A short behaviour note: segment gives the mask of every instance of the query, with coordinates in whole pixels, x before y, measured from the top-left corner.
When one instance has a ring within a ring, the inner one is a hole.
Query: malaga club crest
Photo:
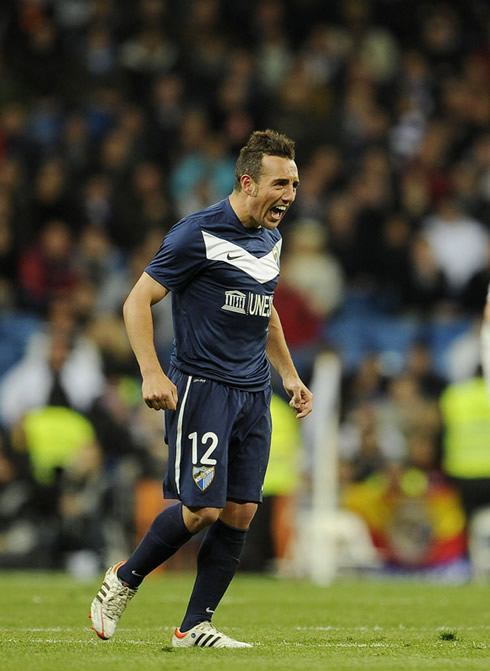
[[[192,473],[194,481],[198,488],[202,491],[206,490],[209,487],[213,480],[215,475],[215,466],[194,466]]]

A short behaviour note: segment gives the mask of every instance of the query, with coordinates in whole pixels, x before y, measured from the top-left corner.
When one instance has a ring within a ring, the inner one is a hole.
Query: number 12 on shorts
[[[198,435],[196,431],[188,435],[188,437],[191,441],[192,447],[192,464],[195,465],[199,463],[203,465],[210,466],[216,465],[217,461],[216,459],[211,458],[211,456],[218,444],[218,436],[213,432],[207,432],[202,436],[200,441],[203,446],[207,447],[207,448],[200,460],[199,458],[198,451]]]

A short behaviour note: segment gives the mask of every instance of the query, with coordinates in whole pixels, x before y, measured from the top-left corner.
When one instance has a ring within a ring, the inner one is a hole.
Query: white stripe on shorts
[[[177,426],[176,445],[175,464],[175,484],[177,493],[180,495],[180,463],[182,451],[182,427],[183,417],[186,401],[191,383],[193,378],[189,375],[183,399],[180,405]]]

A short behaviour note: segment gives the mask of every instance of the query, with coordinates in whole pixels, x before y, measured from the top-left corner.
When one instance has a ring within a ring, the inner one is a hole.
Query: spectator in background
[[[85,81],[102,82],[100,83],[115,81],[122,76],[118,67],[118,49],[114,33],[111,31],[109,26],[103,23],[95,22],[88,27],[80,43],[80,64],[81,76],[85,77]]]
[[[374,352],[369,352],[364,355],[354,373],[344,374],[342,378],[341,401],[341,413],[343,418],[352,409],[363,406],[365,403],[370,404],[374,404],[386,395],[386,388],[388,380],[382,369],[378,355]]]
[[[175,220],[175,214],[168,193],[167,184],[161,169],[155,162],[139,161],[134,164],[130,177],[129,190],[125,197],[120,199],[120,215],[114,223],[114,229],[118,229],[116,238],[125,237],[127,242],[131,241],[131,248],[134,249],[139,245],[144,243],[145,238],[153,233],[157,233],[161,236],[169,229],[171,222]]]
[[[463,52],[464,47],[459,15],[454,8],[448,5],[438,5],[434,6],[427,6],[420,16],[419,34],[421,51],[427,58],[435,77],[443,77],[455,70]]]
[[[73,236],[68,226],[63,220],[51,219],[46,222],[33,244],[20,254],[18,274],[20,298],[23,306],[43,316],[47,314],[49,306],[53,300],[60,298],[69,298],[80,280],[75,257]]]
[[[66,167],[68,174],[68,179],[71,184],[79,184],[81,180],[86,179],[91,159],[91,152],[93,147],[86,118],[80,110],[75,110],[63,117],[58,141],[57,152]]]
[[[434,369],[434,363],[431,350],[429,344],[421,339],[413,343],[407,351],[405,364],[407,372],[415,377],[421,394],[426,399],[438,399],[448,382],[438,374]]]
[[[423,170],[415,166],[411,165],[400,174],[398,192],[398,197],[401,210],[408,218],[414,231],[418,231],[421,219],[428,214],[431,206],[431,196],[429,179]]]
[[[151,139],[149,143],[149,159],[158,161],[167,174],[170,170],[178,154],[180,128],[184,118],[186,109],[185,90],[186,81],[175,72],[159,75],[155,80],[152,87],[148,108],[148,134]],[[163,156],[160,147],[166,147]]]
[[[79,237],[76,252],[76,259],[77,269],[81,279],[96,287],[99,293],[108,281],[119,271],[123,264],[123,256],[116,246],[112,244],[107,232],[105,229],[96,225],[88,225],[83,228]]]
[[[452,383],[446,388],[441,397],[441,409],[443,425],[442,462],[443,471],[454,483],[460,493],[467,520],[470,521],[472,516],[483,507],[490,505],[490,407],[485,381],[479,374],[468,379]]]
[[[486,261],[484,266],[472,274],[470,278],[466,284],[461,297],[462,306],[464,311],[470,314],[481,316],[480,314],[487,301],[488,288],[490,285],[490,236],[489,236],[486,249]]]
[[[32,197],[30,201],[28,214],[33,237],[38,235],[42,228],[52,220],[64,221],[72,233],[78,232],[80,224],[73,197],[70,192],[70,185],[68,181],[69,174],[63,161],[59,158],[55,157],[44,160],[40,165],[35,179]]]
[[[256,62],[253,53],[241,48],[237,48],[230,52],[223,78],[218,87],[215,101],[211,104],[210,115],[213,128],[218,131],[224,130],[229,139],[233,141],[232,146],[234,153],[240,149],[237,145],[240,136],[234,133],[232,138],[228,135],[233,123],[242,117],[242,123],[237,126],[246,125],[248,118],[248,124],[255,126],[256,120],[261,118],[261,112],[266,101],[266,93],[257,75]],[[240,131],[243,135],[244,128]]]
[[[350,47],[349,51],[356,54],[366,67],[366,72],[371,80],[379,84],[386,84],[396,76],[399,57],[399,45],[389,32],[381,26],[373,24],[372,3],[361,0],[348,0],[341,5],[341,14],[344,25],[344,35]]]
[[[164,24],[156,22],[140,24],[138,33],[130,35],[120,46],[119,53],[120,64],[127,83],[130,99],[134,101],[145,100],[154,77],[169,72],[177,62],[178,52],[170,33]]]
[[[56,95],[62,97],[68,92],[67,85],[71,84],[69,74],[70,62],[61,39],[57,25],[42,8],[33,7],[33,13],[29,18],[29,8],[21,4],[15,11],[7,31],[5,47],[13,71],[23,86],[25,94],[31,98],[47,95]]]
[[[392,213],[385,218],[379,236],[379,243],[376,255],[378,286],[380,301],[388,312],[403,312],[406,308],[406,292],[410,282],[410,253],[411,231],[408,219],[402,214]]]
[[[255,42],[255,53],[257,60],[259,79],[272,97],[279,92],[293,64],[293,56],[291,46],[288,39],[287,13],[283,4],[275,0],[269,0],[258,5],[250,26]]]
[[[433,251],[426,237],[417,233],[410,241],[409,257],[408,280],[403,289],[405,309],[410,313],[414,313],[422,317],[436,316],[447,311],[447,307],[449,292],[447,280],[440,266],[434,257]]]
[[[293,288],[303,296],[312,312],[323,322],[336,310],[343,298],[343,277],[340,265],[328,249],[328,237],[325,230],[319,222],[313,219],[297,219],[288,232],[284,257],[282,263],[282,281],[288,286]]]
[[[52,304],[51,325],[46,330],[39,332],[32,337],[27,351],[23,359],[9,370],[2,380],[0,391],[0,412],[2,423],[11,428],[27,411],[47,405],[56,405],[73,408],[86,413],[102,391],[104,386],[104,378],[99,351],[82,333],[78,333],[69,302],[59,301]]]
[[[357,219],[356,220],[357,209],[356,205],[350,197],[347,190],[334,193],[328,205],[325,216],[328,238],[329,248],[334,256],[339,262],[349,288],[360,284],[360,264],[361,248],[359,243]]]
[[[75,553],[83,552],[85,575],[99,568],[99,556],[103,555],[105,548],[103,510],[107,515],[108,509],[104,504],[107,482],[102,469],[102,456],[92,424],[87,418],[72,409],[58,405],[48,405],[26,412],[16,426],[14,437],[14,450],[28,458],[34,480],[42,498],[48,500],[43,502],[44,510],[52,515],[50,529],[43,541],[48,558],[48,568],[66,568]]]
[[[204,208],[226,196],[233,186],[229,175],[233,175],[233,161],[229,154],[229,149],[224,136],[216,133],[212,134],[207,126],[206,117],[198,112],[189,115],[183,127],[182,147],[184,151],[178,159],[170,176],[170,186],[172,195],[177,205],[178,216],[182,217],[194,212],[198,208]]]
[[[388,395],[376,406],[376,414],[378,425],[383,428],[386,434],[398,437],[398,446],[402,447],[401,452],[397,453],[394,440],[392,446],[386,446],[389,451],[386,455],[393,460],[405,460],[408,450],[408,440],[420,427],[436,436],[440,428],[440,419],[438,409],[438,399],[432,399],[423,396],[416,375],[407,371],[396,376],[390,380],[387,386]]]
[[[468,217],[455,198],[441,198],[436,212],[424,220],[422,234],[428,242],[435,260],[443,272],[447,281],[451,299],[457,299],[462,293],[472,274],[485,267],[487,260],[487,253],[489,238],[489,233],[481,223]]]
[[[324,221],[326,211],[328,211],[329,199],[344,182],[343,167],[339,149],[333,145],[321,145],[312,154],[302,173],[302,187],[296,205],[296,212],[295,219],[314,219]],[[291,224],[285,227],[285,235]]]
[[[3,157],[20,162],[26,174],[31,178],[35,175],[39,159],[39,150],[27,132],[27,116],[26,105],[19,100],[13,100],[5,103],[2,108],[0,116],[0,133],[2,152]]]
[[[83,227],[97,227],[103,230],[110,239],[115,244],[117,240],[113,240],[113,233],[117,227],[117,223],[120,219],[118,206],[116,205],[112,183],[108,177],[95,171],[84,182],[79,194],[77,205],[79,209]]]
[[[478,184],[477,180],[478,176],[476,166],[465,160],[461,160],[450,167],[449,178],[453,197],[458,203],[461,209],[467,213],[469,217],[475,220],[479,220],[484,223],[480,216],[483,211],[482,200],[477,188]]]

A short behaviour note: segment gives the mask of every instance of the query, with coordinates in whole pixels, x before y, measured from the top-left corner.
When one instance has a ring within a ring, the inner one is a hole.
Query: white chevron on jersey
[[[246,273],[262,285],[275,278],[279,273],[279,257],[281,249],[282,240],[280,240],[269,253],[262,257],[258,258],[254,256],[238,245],[213,235],[205,231],[201,231],[206,248],[206,257],[210,260],[222,261],[235,267]]]

